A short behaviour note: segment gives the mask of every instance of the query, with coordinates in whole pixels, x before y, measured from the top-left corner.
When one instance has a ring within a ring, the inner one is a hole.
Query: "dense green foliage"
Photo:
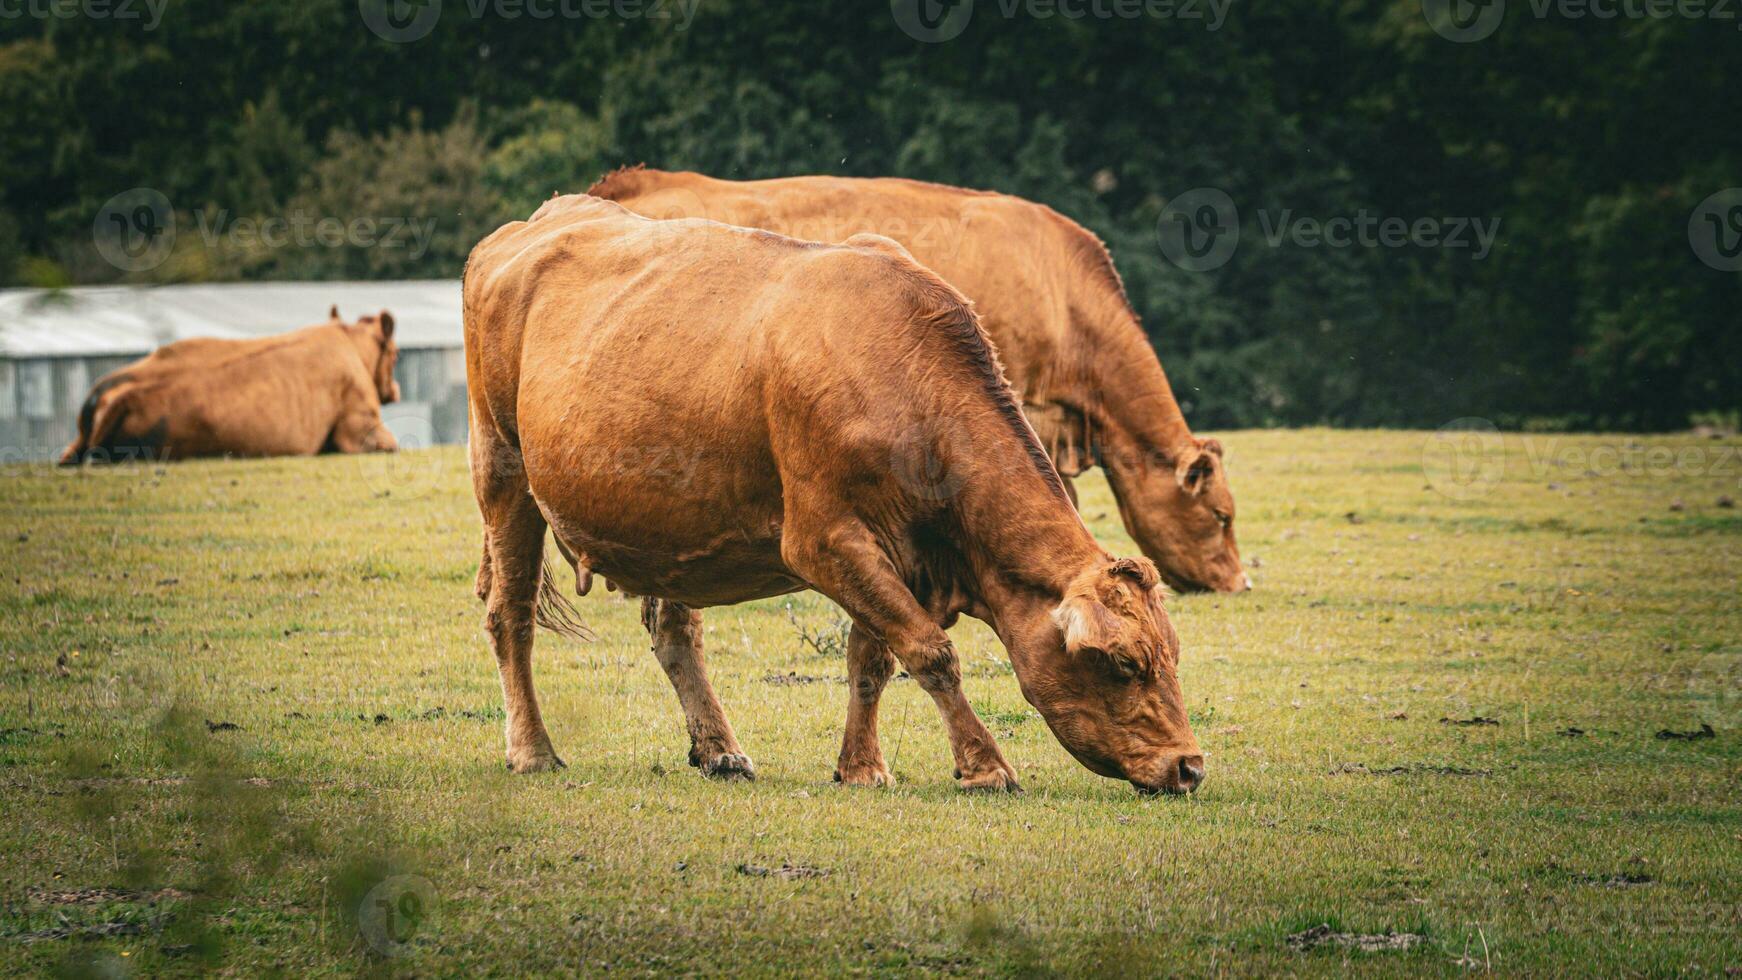
[[[169,0],[154,28],[145,0],[131,0],[137,19],[78,15],[79,4],[18,0],[0,27],[0,282],[50,284],[116,279],[93,245],[93,219],[112,196],[139,185],[159,189],[175,207],[179,237],[172,258],[136,279],[455,276],[471,241],[495,223],[629,161],[744,178],[809,172],[904,175],[1023,194],[1055,205],[1105,236],[1194,422],[1206,426],[1306,423],[1436,425],[1471,414],[1511,424],[1666,427],[1742,405],[1742,274],[1705,264],[1690,242],[1690,217],[1710,194],[1742,182],[1742,136],[1725,96],[1742,70],[1742,33],[1724,16],[1604,17],[1514,0],[1491,37],[1457,44],[1435,33],[1418,0],[1236,3],[1219,25],[1204,3],[1165,16],[1095,16],[1135,8],[1105,0],[1060,3],[1089,17],[1038,16],[1053,4],[981,0],[959,38],[925,44],[905,34],[884,0],[798,4],[750,0],[615,4],[568,0],[574,16],[535,20],[526,9],[563,11],[556,1],[448,0],[428,37],[392,44],[367,28],[357,0]],[[1240,208],[1241,246],[1225,266],[1193,273],[1168,261],[1156,233],[1168,201],[1195,187],[1220,187]],[[1296,235],[1268,241],[1278,221],[1364,217],[1499,222],[1491,248],[1314,244]],[[268,244],[234,231],[245,218],[434,221],[423,244]]]

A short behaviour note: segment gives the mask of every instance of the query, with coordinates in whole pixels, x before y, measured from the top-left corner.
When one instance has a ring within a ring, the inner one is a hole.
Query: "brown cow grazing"
[[[398,444],[381,420],[380,407],[400,397],[393,371],[397,356],[393,317],[386,311],[345,324],[335,305],[327,323],[254,340],[192,339],[168,344],[140,360],[105,376],[94,386],[80,412],[78,436],[59,459],[62,465],[135,459],[170,460],[229,455],[251,457],[394,451]]]
[[[963,788],[1016,790],[1017,776],[964,696],[957,655],[945,631],[962,612],[990,623],[1008,649],[1021,688],[1064,746],[1095,773],[1127,779],[1145,791],[1191,791],[1203,776],[1203,758],[1187,719],[1176,674],[1178,645],[1151,562],[1113,558],[1094,542],[1020,411],[967,301],[887,239],[864,235],[832,247],[700,220],[652,221],[596,198],[575,195],[548,201],[529,221],[507,224],[472,251],[464,282],[471,467],[486,537],[478,588],[505,692],[507,765],[518,773],[561,766],[539,713],[530,666],[546,522],[585,592],[596,572],[645,602],[655,652],[684,706],[694,762],[708,775],[749,777],[754,773],[705,675],[699,609],[815,588],[850,613],[850,705],[836,777],[861,786],[891,782],[877,738],[877,700],[898,662],[937,702]]]
[[[823,241],[839,241],[857,232],[874,232],[899,241],[917,260],[971,298],[1028,416],[1067,481],[1093,464],[1104,467],[1128,532],[1172,587],[1183,590],[1240,591],[1251,587],[1235,546],[1234,503],[1226,478],[1220,442],[1193,437],[1104,245],[1089,231],[1048,207],[1015,197],[906,180],[810,177],[740,182],[636,167],[613,172],[588,191],[653,217],[693,216]]]

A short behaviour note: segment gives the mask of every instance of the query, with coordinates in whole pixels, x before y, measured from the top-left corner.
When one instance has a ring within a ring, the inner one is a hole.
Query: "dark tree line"
[[[1429,20],[1441,0],[1241,0],[1213,22],[1213,6],[1092,0],[971,0],[960,36],[933,44],[914,39],[887,0],[797,3],[768,0],[433,0],[385,5],[390,33],[438,8],[427,36],[394,44],[366,23],[373,0],[164,0],[154,24],[147,1],[15,0],[0,18],[0,282],[13,285],[255,278],[389,278],[456,275],[472,242],[500,222],[629,161],[744,178],[800,173],[893,174],[1009,191],[1050,203],[1103,235],[1196,425],[1437,425],[1463,415],[1514,425],[1665,428],[1742,407],[1742,197],[1707,199],[1742,182],[1742,133],[1733,94],[1742,70],[1742,32],[1721,6],[1570,5],[1560,0],[1495,0],[1504,15],[1480,40],[1450,41]],[[117,193],[141,186],[159,190],[174,212],[174,250],[150,269],[120,269],[99,249],[93,222]],[[1227,260],[1198,272],[1173,260],[1162,241],[1196,188],[1225,192],[1241,237]],[[1450,0],[1453,32],[1491,10]]]

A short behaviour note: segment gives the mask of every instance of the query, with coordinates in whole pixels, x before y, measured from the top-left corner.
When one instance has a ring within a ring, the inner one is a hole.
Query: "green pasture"
[[[63,471],[36,465],[0,470],[0,971],[23,974],[185,975],[856,974],[1064,975],[1501,973],[1733,975],[1742,968],[1742,609],[1742,439],[1310,431],[1224,433],[1253,593],[1172,599],[1192,720],[1208,757],[1205,787],[1193,797],[1145,799],[1071,761],[1020,695],[1001,648],[979,623],[954,630],[970,694],[1028,790],[1018,798],[961,795],[931,701],[908,680],[892,683],[881,718],[895,789],[849,791],[830,782],[846,700],[834,607],[811,594],[707,612],[707,656],[717,689],[760,776],[754,784],[711,784],[687,767],[681,709],[649,651],[634,602],[599,591],[578,603],[596,642],[540,635],[535,663],[546,720],[567,770],[522,778],[503,771],[501,695],[472,588],[480,533],[463,451]],[[1110,549],[1134,553],[1099,476],[1081,481],[1085,517]]]

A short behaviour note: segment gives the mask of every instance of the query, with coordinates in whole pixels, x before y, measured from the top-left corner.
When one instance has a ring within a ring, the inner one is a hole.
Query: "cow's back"
[[[1062,350],[1069,350],[1072,307],[1100,301],[1080,294],[1101,288],[1101,280],[1082,271],[1096,245],[1090,233],[1048,207],[1016,197],[899,178],[853,178],[809,176],[750,181],[727,181],[692,173],[633,169],[610,175],[588,191],[650,216],[697,216],[821,242],[838,242],[860,232],[874,232],[898,241],[922,264],[972,299],[984,328],[999,349],[1011,383],[1020,393],[1043,395]]]

